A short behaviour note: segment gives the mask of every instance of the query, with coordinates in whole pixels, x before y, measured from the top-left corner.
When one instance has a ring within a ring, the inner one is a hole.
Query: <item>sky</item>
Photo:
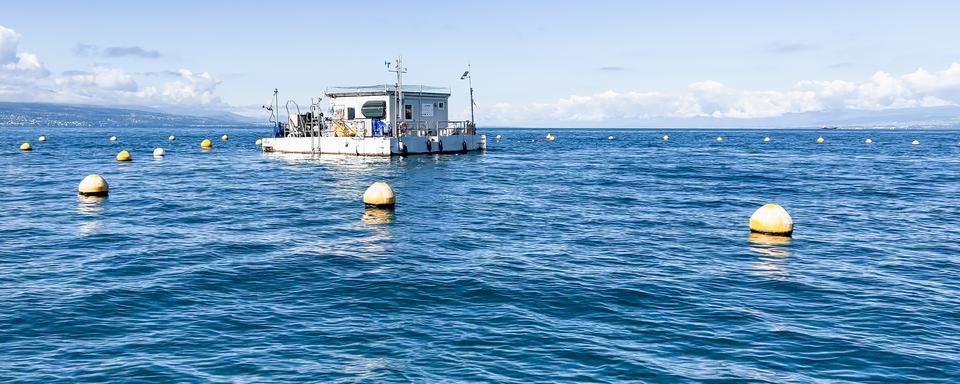
[[[56,2],[40,1],[5,3],[0,12],[0,101],[31,101],[149,107],[188,111],[226,111],[267,118],[260,105],[268,103],[275,87],[283,100],[292,99],[305,106],[327,87],[392,83],[396,80],[383,63],[402,54],[407,71],[405,83],[451,87],[451,118],[469,118],[468,88],[458,76],[471,65],[479,125],[548,126],[637,126],[660,119],[769,119],[796,113],[904,109],[960,105],[960,2],[950,1],[425,1],[264,2],[260,1],[148,2],[116,1]]]

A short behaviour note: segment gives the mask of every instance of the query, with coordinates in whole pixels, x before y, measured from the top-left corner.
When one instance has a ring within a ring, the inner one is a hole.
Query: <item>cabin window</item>
[[[351,107],[348,107],[347,110],[347,119],[350,120],[356,119],[355,118],[355,108]]]
[[[413,106],[409,104],[405,105],[404,119],[407,120],[412,120],[413,112]]]
[[[439,110],[443,110],[445,106],[445,103],[443,102],[439,102],[436,104],[438,104],[437,106]]]

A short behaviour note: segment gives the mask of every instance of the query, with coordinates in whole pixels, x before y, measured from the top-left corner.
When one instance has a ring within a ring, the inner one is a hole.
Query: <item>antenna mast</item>
[[[273,93],[274,99],[274,103],[275,107],[274,110],[276,113],[277,126],[278,128],[282,128],[282,124],[280,120],[279,109],[278,94],[278,90],[276,87]]]
[[[471,123],[475,125],[474,108],[474,91],[472,85],[472,80],[471,67],[468,62],[468,82],[470,90],[470,101],[471,119]]]
[[[468,125],[472,125],[475,126],[474,107],[475,103],[474,102],[474,91],[472,85],[472,77],[470,64],[468,62],[468,68],[463,74],[460,78],[460,80],[467,79],[468,81],[470,93],[470,104],[471,118]]]
[[[403,103],[402,78],[403,73],[406,73],[407,69],[402,64],[402,56],[398,56],[394,64],[394,69],[391,69],[391,63],[385,62],[389,72],[395,72],[397,76],[396,90],[398,107],[396,110],[395,119],[394,123],[395,123],[394,135],[399,136],[399,125],[405,118],[405,108]]]

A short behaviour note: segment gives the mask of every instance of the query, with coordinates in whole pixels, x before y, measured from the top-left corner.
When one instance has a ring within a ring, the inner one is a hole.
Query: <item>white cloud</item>
[[[32,53],[18,51],[19,42],[21,35],[15,31],[0,25],[0,75],[0,79],[9,80],[8,77],[45,77],[49,75],[49,71],[45,68],[36,55]]]
[[[17,58],[16,56],[20,35],[13,30],[0,25],[0,64],[6,64],[15,62]]]
[[[656,118],[684,118],[701,117],[746,119],[777,117],[792,113],[851,110],[875,110],[960,105],[960,63],[954,63],[946,69],[932,73],[922,68],[898,77],[883,71],[878,71],[865,81],[855,82],[841,80],[823,81],[804,80],[797,82],[791,89],[764,91],[739,89],[711,80],[692,83],[680,94],[667,94],[655,92],[618,92],[609,90],[589,95],[574,95],[551,102],[541,102],[519,105],[501,102],[493,105],[487,112],[489,124],[564,124],[623,122],[636,122]]]
[[[62,77],[55,79],[57,101],[117,105],[145,105],[149,106],[172,105],[184,105],[217,106],[222,105],[220,98],[213,93],[220,82],[207,72],[197,74],[185,68],[175,72],[164,72],[161,76],[141,74],[142,80],[153,83],[144,86],[140,85],[133,75],[119,68],[96,67],[91,71],[76,71],[64,73]]]
[[[199,104],[203,105],[212,104],[221,104],[220,98],[214,94],[216,87],[220,84],[220,80],[213,78],[210,73],[206,72],[196,74],[186,69],[181,69],[175,73],[177,77],[174,81],[167,82],[158,87],[150,87],[139,93],[139,96],[167,104],[176,104],[180,105],[189,104]]]
[[[54,82],[62,88],[81,91],[89,90],[93,89],[97,90],[118,91],[132,92],[138,90],[138,85],[132,77],[121,69],[117,68],[105,68],[99,67],[90,72],[74,72],[65,74],[65,77],[57,78]]]
[[[73,49],[73,53],[78,56],[94,56],[110,58],[116,58],[129,57],[149,59],[156,59],[164,56],[157,50],[146,49],[139,46],[114,46],[102,48],[96,45],[79,43]]]

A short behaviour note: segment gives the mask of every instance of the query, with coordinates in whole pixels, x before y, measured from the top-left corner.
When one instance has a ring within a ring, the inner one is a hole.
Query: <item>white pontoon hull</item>
[[[262,148],[264,152],[302,153],[321,154],[343,154],[365,156],[383,156],[440,153],[456,153],[482,150],[486,148],[486,135],[452,135],[448,136],[407,136],[402,138],[392,137],[296,137],[262,138]]]

